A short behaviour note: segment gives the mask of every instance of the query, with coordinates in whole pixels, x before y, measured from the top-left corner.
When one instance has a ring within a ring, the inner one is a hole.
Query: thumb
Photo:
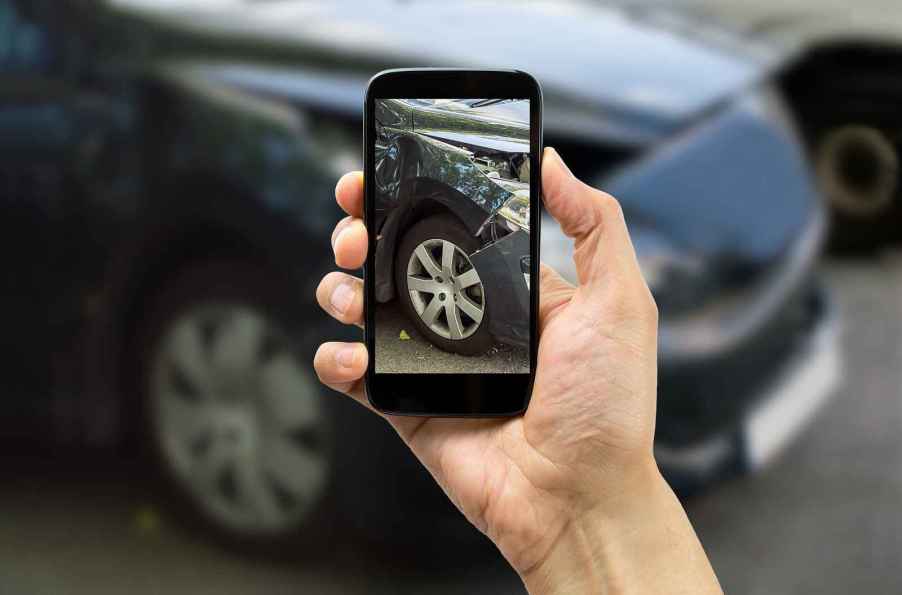
[[[541,333],[549,321],[559,312],[561,307],[567,304],[573,296],[575,289],[570,283],[560,276],[560,274],[547,264],[540,263],[540,285],[539,318],[539,329]]]
[[[574,260],[580,285],[591,284],[609,274],[629,277],[640,275],[633,248],[619,203],[610,195],[585,184],[573,175],[553,148],[546,148],[543,154],[542,171],[542,185],[543,199],[546,209],[558,222],[563,232],[574,240]]]

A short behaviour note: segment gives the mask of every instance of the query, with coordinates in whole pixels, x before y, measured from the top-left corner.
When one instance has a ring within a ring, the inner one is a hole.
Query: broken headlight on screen
[[[496,211],[495,222],[508,232],[522,230],[528,232],[530,224],[530,209],[529,154],[519,154],[501,156],[495,155],[476,155],[472,157],[473,161],[490,180],[513,195]]]
[[[511,198],[499,209],[497,213],[500,223],[512,231],[522,230],[528,232],[530,224],[530,195],[528,187],[525,189],[520,189],[516,190]]]

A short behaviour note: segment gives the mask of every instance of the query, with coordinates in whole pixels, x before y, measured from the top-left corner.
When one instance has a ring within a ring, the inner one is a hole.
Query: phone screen
[[[530,125],[537,118],[532,99],[512,93],[458,98],[449,96],[391,95],[371,98],[368,139],[371,143],[367,174],[367,224],[370,231],[371,252],[367,270],[368,345],[371,350],[371,372],[398,393],[409,389],[412,406],[395,408],[425,413],[472,414],[512,411],[524,407],[534,361],[535,313],[537,298],[533,263],[538,245],[531,233],[536,204],[534,181],[537,137]],[[502,402],[503,386],[517,395]]]

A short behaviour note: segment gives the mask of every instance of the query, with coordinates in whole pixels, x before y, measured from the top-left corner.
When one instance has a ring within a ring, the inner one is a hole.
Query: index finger
[[[363,218],[363,172],[359,171],[353,171],[343,175],[337,183],[335,191],[336,200],[340,207],[350,216],[359,218]]]

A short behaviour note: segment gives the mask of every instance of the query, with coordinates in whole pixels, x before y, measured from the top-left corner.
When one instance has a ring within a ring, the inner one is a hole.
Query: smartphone
[[[365,221],[370,239],[365,268],[365,337],[370,359],[365,381],[367,397],[376,409],[389,414],[473,417],[514,416],[527,410],[536,369],[542,127],[542,95],[537,81],[525,72],[508,70],[427,69],[385,70],[370,80],[365,99]]]

